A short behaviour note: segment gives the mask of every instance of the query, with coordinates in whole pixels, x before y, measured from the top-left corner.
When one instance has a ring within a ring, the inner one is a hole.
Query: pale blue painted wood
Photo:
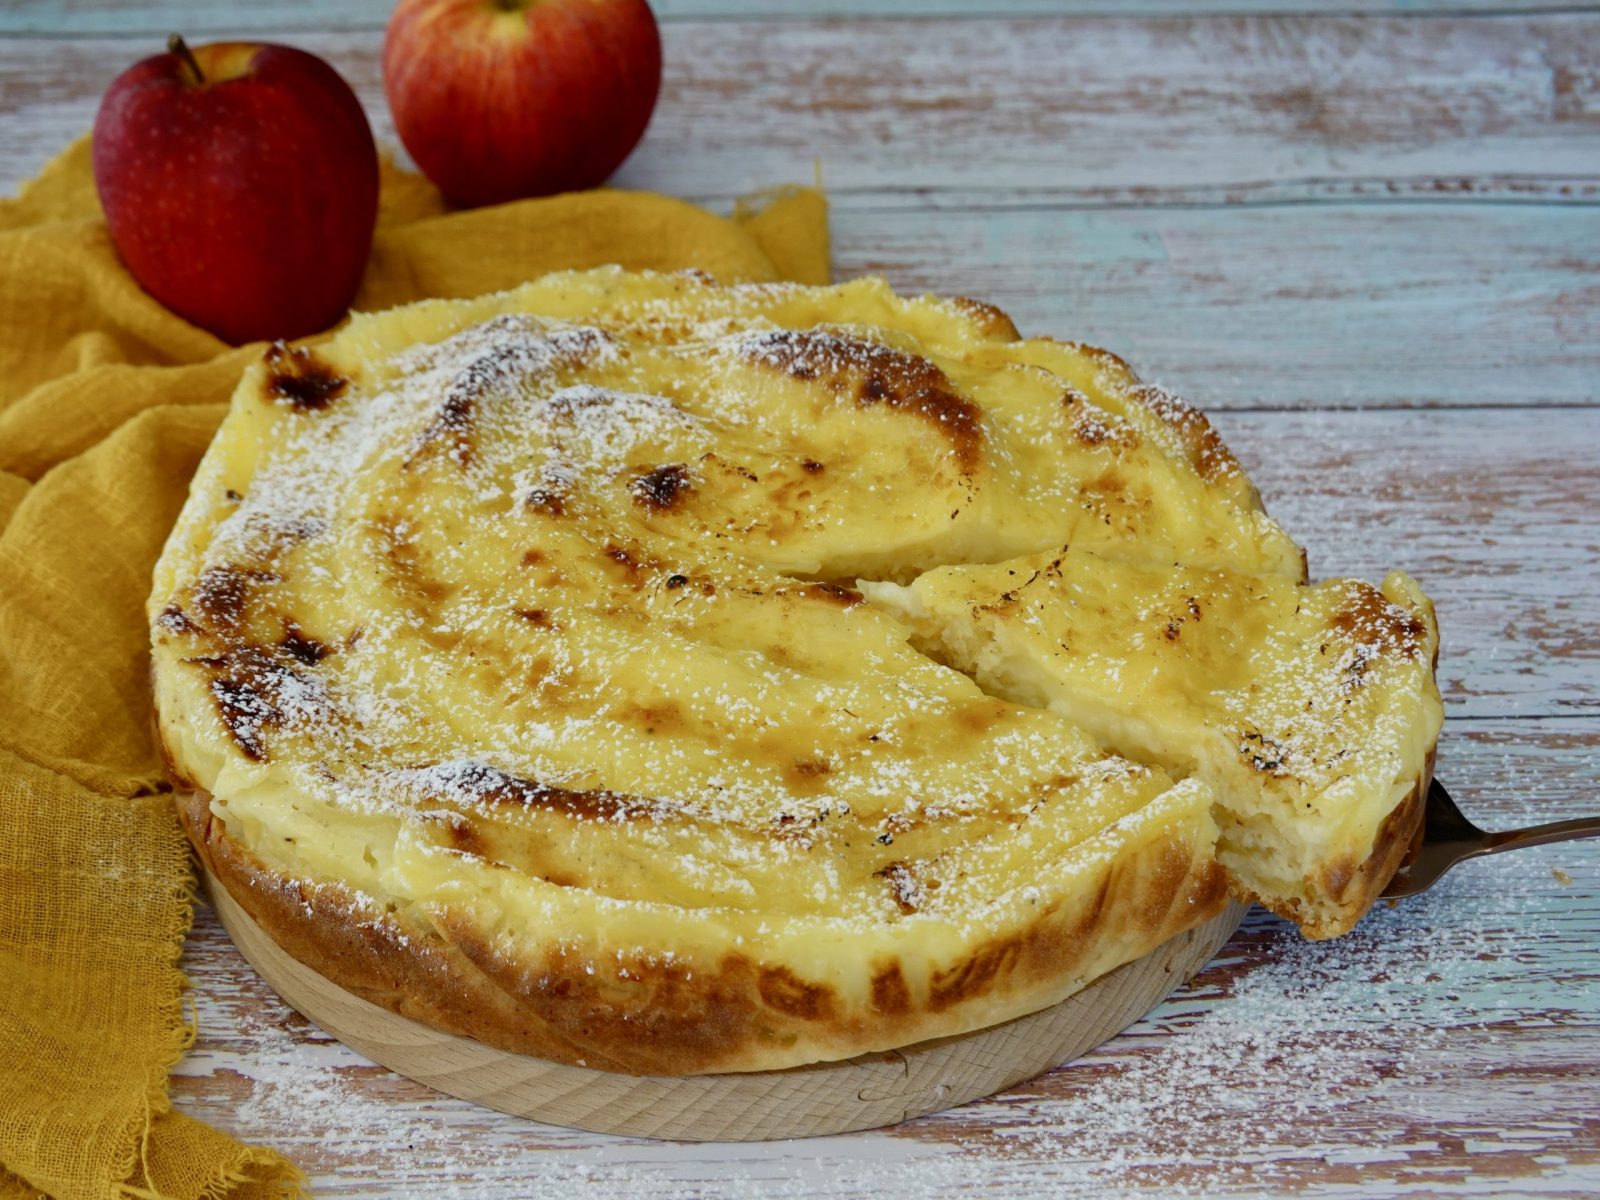
[[[839,206],[918,210],[1262,204],[1460,201],[1597,203],[1600,194],[1600,14],[1509,20],[1287,22],[1280,20],[1031,22],[750,24],[715,22],[668,25],[665,87],[646,139],[617,178],[618,184],[728,202],[734,195],[784,180],[811,180],[815,162]],[[0,39],[0,85],[8,111],[0,147],[0,187],[8,190],[89,125],[104,86],[126,65],[160,47],[156,36],[54,40]],[[294,34],[292,42],[327,58],[356,88],[382,141],[394,142],[378,61],[381,36],[368,32]]]
[[[1009,310],[1024,332],[1079,338],[1115,349],[1148,375],[1172,385],[1205,408],[1346,408],[1384,406],[1600,405],[1600,208],[1375,205],[1259,208],[983,211],[855,211],[842,204],[834,219],[836,262],[847,271],[881,272],[902,289],[944,291],[957,287]],[[1580,427],[1600,445],[1600,414],[1588,414]]]
[[[663,21],[718,19],[791,21],[819,18],[912,17],[956,17],[980,20],[1006,16],[1178,16],[1224,14],[1379,13],[1405,15],[1564,11],[1593,6],[1563,4],[1556,0],[1308,0],[1062,0],[999,0],[992,4],[975,4],[970,0],[799,0],[786,3],[764,3],[760,0],[655,0],[654,8]],[[126,4],[113,0],[6,0],[0,7],[0,34],[81,36],[124,33],[163,33],[174,27],[195,33],[381,29],[393,7],[393,0],[344,0],[338,4],[308,0],[263,0],[254,4],[226,0],[154,0],[150,3]]]

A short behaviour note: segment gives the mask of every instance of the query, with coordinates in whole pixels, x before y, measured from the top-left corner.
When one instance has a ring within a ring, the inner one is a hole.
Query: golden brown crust
[[[1377,830],[1370,853],[1359,862],[1348,858],[1326,864],[1312,882],[1312,887],[1319,900],[1315,907],[1291,900],[1268,899],[1246,889],[1240,889],[1235,898],[1245,902],[1258,902],[1281,916],[1297,923],[1306,937],[1317,941],[1340,936],[1350,931],[1384,891],[1397,871],[1417,853],[1423,833],[1426,798],[1431,784],[1436,747],[1429,750],[1424,768],[1403,800],[1393,808]]]
[[[1163,388],[1144,382],[1125,359],[1111,351],[1082,342],[1066,341],[1045,336],[1033,338],[1035,342],[1052,343],[1082,354],[1095,363],[1106,378],[1115,382],[1116,388],[1126,402],[1137,406],[1174,433],[1182,446],[1184,458],[1201,478],[1248,508],[1265,513],[1259,493],[1226,443],[1202,410]]]
[[[970,475],[978,467],[984,447],[984,426],[980,409],[957,390],[942,370],[928,359],[844,333],[827,330],[776,330],[757,335],[743,348],[746,358],[805,383],[819,382],[831,390],[849,395],[860,408],[880,406],[924,420],[948,441],[962,470]]]
[[[1052,513],[1036,534],[1158,542],[1161,563],[1188,555],[1286,575],[1299,565],[1286,535],[1247,511],[1259,498],[1205,418],[1097,350],[1065,365],[1085,401],[1060,429],[1059,392],[1027,370],[1018,394],[1052,430],[1039,460],[1007,458],[1008,425],[988,418],[963,356],[917,352],[1017,337],[1003,312],[970,300],[920,307],[882,338],[848,332],[894,299],[878,288],[679,296],[708,285],[592,276],[534,285],[512,296],[364,319],[316,355],[277,348],[246,379],[157,572],[150,611],[175,777],[197,781],[179,807],[202,861],[268,935],[317,972],[390,1010],[509,1050],[614,1070],[659,1074],[772,1069],[957,1034],[1043,1007],[1218,911],[1226,890],[1209,783],[1154,774],[1069,778],[1062,763],[1088,761],[1099,749],[1048,710],[1008,706],[920,658],[844,580],[903,576],[929,562],[962,561]],[[1369,860],[1332,871],[1336,903],[1382,888],[1390,825]],[[596,757],[568,734],[589,719],[618,740]],[[720,668],[731,644],[751,654],[726,676],[697,670],[708,646]],[[403,662],[418,687],[395,694],[384,663]],[[1027,781],[1001,746],[1034,744]],[[715,537],[729,543],[701,563],[677,555]],[[880,500],[906,482],[922,489],[892,512]],[[754,710],[778,712],[770,735],[748,733]],[[972,824],[920,820],[930,800]],[[493,537],[458,536],[493,508]],[[270,471],[255,451],[266,444],[295,469]],[[726,400],[748,404],[751,420],[727,421]],[[830,680],[826,703],[805,701],[815,679]],[[917,680],[907,699],[877,684]],[[750,769],[729,787],[723,758]],[[430,716],[461,712],[461,731]]]
[[[292,956],[339,985],[400,1015],[510,1051],[572,1064],[633,1073],[668,1075],[766,1069],[778,1048],[800,1041],[823,1049],[824,1060],[911,1043],[992,1023],[962,1019],[1019,993],[1039,997],[1038,1008],[1071,993],[1053,985],[1076,979],[1081,985],[1215,915],[1226,901],[1225,875],[1210,859],[1177,840],[1110,864],[1089,902],[1071,913],[1047,911],[1021,932],[991,939],[932,977],[925,1004],[915,1011],[897,962],[877,965],[869,1008],[845,1013],[836,996],[779,968],[731,954],[711,972],[636,963],[631,969],[655,973],[648,1005],[620,1005],[578,961],[553,954],[536,963],[514,959],[493,948],[473,925],[447,914],[428,928],[398,912],[375,912],[343,885],[287,880],[229,836],[203,791],[185,790],[176,795],[180,819],[204,866],[264,931]]]

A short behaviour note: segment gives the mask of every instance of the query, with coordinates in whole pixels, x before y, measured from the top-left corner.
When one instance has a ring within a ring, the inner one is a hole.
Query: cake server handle
[[[1453,866],[1468,859],[1521,848],[1600,836],[1600,816],[1586,817],[1491,833],[1475,826],[1452,800],[1442,783],[1433,779],[1425,806],[1423,839],[1414,860],[1401,867],[1382,894],[1387,897],[1400,897],[1424,891]]]

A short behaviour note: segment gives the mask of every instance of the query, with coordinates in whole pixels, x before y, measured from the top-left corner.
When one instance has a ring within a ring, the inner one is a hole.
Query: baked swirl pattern
[[[1019,338],[1004,314],[973,301],[899,300],[878,280],[813,289],[602,271],[551,276],[504,295],[358,317],[326,346],[274,349],[246,372],[157,570],[150,606],[157,715],[190,834],[210,871],[292,954],[390,1009],[511,1049],[589,1066],[654,1074],[779,1068],[963,1032],[1046,1006],[1217,912],[1230,890],[1293,917],[1314,937],[1348,930],[1380,890],[1414,836],[1440,719],[1432,607],[1408,578],[1306,585],[1303,552],[1262,510],[1251,484],[1202,416],[1101,350]]]

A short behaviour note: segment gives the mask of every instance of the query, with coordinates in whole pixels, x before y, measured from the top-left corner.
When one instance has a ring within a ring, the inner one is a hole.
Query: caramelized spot
[[[815,835],[830,814],[829,809],[821,808],[806,814],[780,812],[772,818],[770,833],[777,841],[795,844],[809,851],[815,844]]]
[[[284,519],[273,517],[267,517],[258,521],[251,521],[251,527],[265,545],[265,553],[269,559],[278,557],[302,542],[321,536],[327,529],[326,522],[317,518]]]
[[[238,630],[244,623],[252,597],[260,585],[278,581],[279,577],[269,572],[232,564],[207,567],[195,582],[191,597],[192,610],[203,624],[215,633],[226,633]]]
[[[211,672],[210,691],[223,724],[246,757],[259,762],[267,759],[269,732],[283,726],[290,714],[306,715],[324,710],[324,699],[314,684],[262,646],[247,644],[230,649],[222,655],[184,660]]]
[[[266,729],[276,724],[282,717],[258,692],[246,682],[230,678],[213,679],[210,689],[220,717],[244,755],[255,762],[266,759]]]
[[[158,615],[155,622],[158,627],[170,633],[177,634],[187,634],[196,632],[197,628],[189,619],[181,607],[175,604],[168,604]]]
[[[825,469],[825,464],[812,459],[806,459],[801,461],[800,465],[803,471],[813,475],[822,473]]]
[[[408,469],[424,458],[442,451],[464,468],[472,462],[474,426],[480,405],[491,397],[513,395],[529,379],[549,376],[562,367],[583,366],[612,344],[610,337],[597,328],[570,326],[547,327],[535,317],[507,313],[463,332],[443,346],[464,345],[464,354],[447,387],[441,408],[416,438],[404,466]]]
[[[1258,772],[1276,777],[1288,777],[1291,773],[1284,765],[1286,754],[1281,744],[1256,730],[1246,730],[1241,733],[1237,752]]]
[[[635,579],[643,572],[639,563],[626,548],[611,544],[605,548],[604,553],[607,558],[619,565],[630,578]]]
[[[267,370],[266,392],[270,399],[285,403],[293,410],[303,412],[325,409],[346,390],[349,380],[336,372],[306,347],[291,347],[281,340],[270,345],[265,355]]]
[[[946,970],[934,973],[930,980],[929,1008],[935,1013],[969,998],[990,994],[995,980],[1012,966],[1020,957],[1022,949],[1019,939],[1007,938],[990,941],[964,961]]]
[[[665,564],[651,556],[637,554],[628,548],[609,542],[603,550],[604,557],[619,567],[632,585],[636,588],[642,586],[648,572],[662,570]]]
[[[927,359],[846,334],[820,330],[777,330],[746,340],[742,351],[754,362],[777,369],[801,381],[822,380],[836,392],[851,391],[858,407],[881,405],[929,421],[950,442],[962,471],[969,474],[978,468],[984,436],[980,410],[958,392],[945,374]]]
[[[481,832],[468,815],[450,812],[442,815],[439,819],[444,826],[451,847],[461,853],[477,857],[485,857],[487,852],[487,844]]]
[[[403,469],[408,470],[441,449],[463,467],[470,465],[473,457],[472,435],[477,402],[477,395],[461,390],[458,384],[452,384],[439,410],[413,441],[409,454],[403,464]]]
[[[909,1011],[911,1000],[908,986],[898,963],[892,962],[874,973],[871,982],[871,1004],[875,1012],[887,1015],[897,1015]]]
[[[667,701],[659,704],[625,704],[618,710],[619,719],[639,724],[648,735],[681,730],[686,724],[682,711],[675,702]]]
[[[526,663],[525,681],[528,686],[536,690],[543,690],[559,673],[552,659],[546,655],[538,655]]]
[[[1170,640],[1178,640],[1185,622],[1191,619],[1199,621],[1202,615],[1202,610],[1196,597],[1189,596],[1185,598],[1185,612],[1170,615],[1165,630],[1165,636]]]
[[[809,984],[783,966],[768,966],[761,969],[758,976],[758,988],[762,1001],[769,1007],[790,1016],[806,1020],[818,1020],[828,1015],[832,1008],[830,991],[826,986]]]
[[[1357,584],[1351,589],[1352,593],[1330,619],[1331,627],[1358,643],[1401,654],[1409,658],[1416,657],[1426,638],[1427,626],[1410,611],[1389,601],[1376,589],[1366,584]]]
[[[549,516],[560,517],[567,515],[566,496],[558,490],[548,485],[532,488],[525,500],[525,506],[531,510],[541,512]]]
[[[450,789],[464,794],[475,802],[543,810],[574,819],[618,822],[639,819],[658,819],[680,812],[675,806],[602,790],[582,791],[547,785],[519,777],[482,763],[470,763],[452,771],[449,783]]]
[[[907,864],[897,861],[888,864],[874,872],[874,877],[883,879],[888,884],[891,896],[902,913],[908,915],[919,911],[926,899],[923,887]]]
[[[549,628],[551,624],[548,612],[542,609],[534,608],[517,608],[513,610],[515,614],[536,627],[543,628]]]
[[[1085,343],[1068,341],[1060,343],[1079,352],[1095,364],[1101,374],[1120,382],[1136,381],[1132,369],[1126,360],[1111,351]]]
[[[1072,432],[1080,444],[1088,448],[1094,448],[1104,445],[1115,450],[1134,450],[1140,445],[1141,439],[1136,429],[1113,416],[1091,407],[1086,407],[1079,411],[1073,425]]]
[[[1000,700],[986,699],[965,705],[955,710],[954,717],[958,724],[976,734],[984,733],[1010,716],[1009,706]]]
[[[1195,453],[1194,464],[1202,478],[1214,482],[1239,473],[1241,469],[1233,455],[1208,424],[1207,429],[1207,439]]]
[[[664,511],[675,507],[681,499],[694,490],[688,468],[682,464],[668,464],[656,467],[636,477],[629,485],[635,504],[657,511]]]
[[[919,827],[924,823],[921,817],[907,810],[902,809],[887,813],[883,819],[883,826],[894,834],[902,834]]]
[[[804,780],[813,780],[821,778],[829,774],[832,769],[831,764],[825,760],[817,759],[804,759],[794,762],[791,769],[795,775]]]
[[[535,962],[522,955],[507,955],[498,941],[491,945],[483,930],[468,917],[445,908],[436,920],[448,939],[479,971],[562,1038],[555,1056],[565,1061],[582,1061],[581,1054],[606,1056],[615,1048],[628,1047],[628,1069],[655,1074],[681,1072],[684,1063],[711,1064],[727,1061],[729,1046],[742,1046],[765,1033],[772,1020],[770,1012],[750,1003],[756,988],[758,968],[741,955],[730,955],[709,967],[691,959],[668,962],[642,951],[595,955],[568,945],[555,945]],[[616,1060],[605,1058],[600,1065],[616,1065]]]
[[[1369,644],[1359,643],[1354,646],[1349,660],[1343,666],[1342,671],[1341,690],[1348,696],[1364,685],[1367,671],[1377,653]]]
[[[284,651],[297,661],[306,665],[315,665],[321,662],[331,651],[329,647],[310,637],[293,620],[285,620],[285,634],[279,644]]]
[[[418,635],[426,643],[434,648],[448,653],[453,651],[462,643],[462,635],[458,632],[447,629],[439,629],[430,624],[426,624],[418,631]]]
[[[760,479],[759,475],[746,466],[732,461],[714,452],[708,451],[700,456],[697,461],[704,468],[714,467],[726,474],[751,483],[758,483]]]
[[[1240,473],[1239,464],[1203,413],[1185,401],[1162,388],[1147,384],[1139,384],[1133,391],[1133,396],[1147,409],[1176,432],[1183,441],[1195,469],[1207,482],[1215,482]]]
[[[791,595],[820,600],[834,604],[844,608],[851,608],[864,602],[864,596],[856,590],[839,584],[828,582],[818,582],[776,589],[773,594],[782,595]]]
[[[1041,570],[1035,570],[1028,579],[999,594],[995,601],[975,606],[974,612],[996,613],[1003,616],[1018,603],[1019,594],[1033,584],[1041,575]],[[1059,577],[1058,569],[1055,576]],[[1059,565],[1058,559],[1055,565]]]
[[[407,520],[391,517],[380,517],[374,525],[384,544],[384,553],[392,568],[394,580],[415,599],[426,602],[438,602],[449,596],[453,590],[451,586],[430,576],[425,570],[421,553],[414,540],[412,527]]]

